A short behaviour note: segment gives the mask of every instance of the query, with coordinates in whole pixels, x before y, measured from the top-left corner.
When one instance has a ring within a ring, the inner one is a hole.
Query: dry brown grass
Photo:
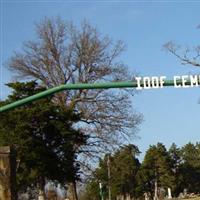
[[[194,197],[192,198],[185,198],[187,199],[184,198],[183,200],[200,200],[200,197]]]

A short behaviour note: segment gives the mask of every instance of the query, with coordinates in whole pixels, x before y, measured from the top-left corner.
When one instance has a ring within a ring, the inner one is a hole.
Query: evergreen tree
[[[169,154],[171,162],[171,167],[173,175],[176,181],[176,183],[172,189],[173,189],[172,192],[175,196],[177,196],[182,192],[184,188],[184,184],[182,170],[182,159],[180,147],[179,149],[175,143],[173,143],[169,149]]]
[[[114,154],[113,159],[113,166],[111,167],[112,171],[112,177],[111,181],[112,185],[112,193],[116,195],[115,196],[119,195],[123,195],[124,196],[127,194],[131,196],[132,197],[137,197],[138,194],[136,189],[137,187],[137,183],[136,176],[140,166],[140,161],[135,157],[140,153],[138,149],[135,145],[127,145],[120,149]]]
[[[80,146],[86,143],[87,137],[77,129],[73,128],[73,123],[79,121],[79,116],[73,113],[69,110],[65,110],[60,107],[53,104],[51,100],[52,96],[33,103],[31,103],[20,108],[1,114],[0,129],[0,145],[10,145],[14,146],[17,152],[18,167],[17,172],[17,177],[18,189],[25,190],[29,187],[36,186],[43,190],[46,180],[51,180],[62,184],[76,180],[79,178],[79,167],[76,161],[78,150]],[[33,81],[26,83],[11,83],[7,85],[14,90],[7,100],[0,103],[3,105],[37,93],[45,89],[40,87],[35,81]]]
[[[198,143],[195,145],[191,143],[189,143],[184,146],[183,146],[181,150],[182,158],[182,165],[181,172],[183,176],[183,180],[184,184],[183,187],[187,189],[189,193],[190,192],[196,192],[194,193],[200,192],[200,151],[200,144]]]
[[[141,191],[150,193],[152,198],[153,198],[153,194],[156,199],[158,196],[158,189],[164,188],[165,189],[170,188],[174,188],[175,181],[174,178],[170,164],[170,159],[167,151],[164,145],[160,143],[156,145],[150,146],[145,155],[144,161],[142,163],[140,171],[138,176],[140,179],[140,189]]]
[[[133,197],[137,197],[138,196],[137,189],[137,183],[136,176],[140,166],[140,161],[135,157],[140,153],[138,149],[135,145],[130,144],[122,147],[116,152],[111,156],[112,155],[105,155],[104,159],[100,159],[99,166],[95,171],[94,175],[91,181],[87,184],[84,196],[88,198],[90,200],[94,200],[99,198],[99,185],[100,181],[102,183],[104,192],[106,197],[108,197],[108,187],[110,183],[111,191],[112,196],[111,194],[112,199],[116,199],[117,196],[124,196],[129,195]],[[110,161],[110,165],[111,175],[110,182],[109,184],[108,173],[108,157],[109,156]]]

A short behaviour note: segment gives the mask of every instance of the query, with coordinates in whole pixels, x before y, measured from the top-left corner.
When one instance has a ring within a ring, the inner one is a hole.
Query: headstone
[[[171,188],[168,188],[168,199],[171,199],[172,197],[171,192]]]
[[[38,200],[45,200],[45,195],[43,191],[39,190]]]
[[[183,199],[184,198],[184,194],[181,192],[178,197],[179,199]]]
[[[147,192],[144,193],[145,200],[149,200],[149,196]]]
[[[183,191],[183,194],[186,198],[187,194],[187,189],[186,187]]]

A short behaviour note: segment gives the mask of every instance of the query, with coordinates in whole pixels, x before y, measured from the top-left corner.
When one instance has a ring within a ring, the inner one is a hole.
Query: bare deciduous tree
[[[43,84],[48,87],[53,87],[61,84],[74,83],[92,83],[107,82],[127,80],[131,80],[133,76],[122,62],[116,61],[124,50],[125,47],[122,41],[114,42],[108,37],[102,36],[94,27],[84,21],[80,29],[76,28],[71,22],[66,22],[58,18],[54,19],[46,18],[36,25],[37,37],[36,41],[31,41],[24,43],[23,50],[14,54],[10,59],[8,64],[8,68],[16,73],[16,76],[24,78],[25,77],[36,78]],[[81,114],[83,120],[75,125],[81,127],[90,137],[87,145],[81,151],[92,159],[95,154],[104,152],[114,145],[127,139],[132,133],[134,136],[134,130],[141,121],[141,115],[133,111],[131,100],[131,96],[135,94],[133,90],[117,90],[111,89],[109,90],[79,90],[75,91],[69,90],[55,95],[55,102],[60,104],[66,109],[71,109]],[[87,158],[83,158],[81,164],[87,166]]]
[[[200,45],[195,46],[192,48],[186,47],[180,46],[182,45],[177,45],[177,44],[171,41],[170,41],[165,44],[164,45],[164,49],[165,49],[170,53],[176,57],[181,61],[181,64],[186,65],[190,65],[196,67],[200,67]]]

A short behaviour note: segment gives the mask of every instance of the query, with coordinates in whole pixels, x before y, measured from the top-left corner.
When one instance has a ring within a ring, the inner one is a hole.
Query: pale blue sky
[[[99,29],[102,34],[106,34],[115,39],[123,40],[127,44],[127,49],[120,59],[131,68],[129,70],[135,70],[142,75],[165,75],[170,79],[173,75],[177,75],[192,73],[199,73],[200,69],[187,66],[182,66],[176,58],[162,50],[162,45],[168,41],[172,40],[180,44],[192,46],[199,43],[200,31],[197,27],[200,23],[200,2],[196,1],[135,1],[63,1],[25,1],[21,1],[1,0],[1,62],[0,97],[5,98],[9,92],[3,85],[11,80],[11,74],[2,66],[12,54],[14,50],[18,50],[21,48],[23,41],[34,39],[34,23],[39,21],[45,16],[60,16],[64,19],[74,21],[78,26],[84,18]],[[199,141],[200,130],[198,117],[200,112],[200,104],[197,103],[200,96],[200,92],[199,88],[180,89],[170,88],[155,90],[146,90],[136,96],[133,100],[134,107],[144,115],[145,120],[141,126],[138,134],[142,139],[134,141],[144,153],[150,144],[154,144],[158,142],[162,142],[168,147],[173,142],[179,145],[183,145],[189,141],[194,142]]]

